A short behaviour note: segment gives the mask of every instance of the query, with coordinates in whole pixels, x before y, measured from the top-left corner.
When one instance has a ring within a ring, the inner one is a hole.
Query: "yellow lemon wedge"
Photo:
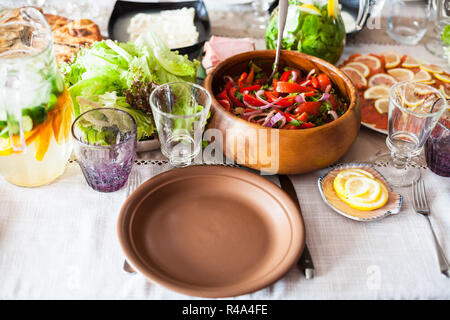
[[[9,138],[0,138],[0,156],[7,156],[13,153],[13,149],[12,149]]]
[[[331,17],[335,18],[338,16],[339,12],[339,1],[337,0],[328,0],[328,6],[327,8],[328,12],[328,16]]]
[[[304,4],[298,7],[301,12],[309,13],[307,14],[321,15],[321,13],[319,9],[312,4]]]
[[[384,184],[377,180],[375,178],[372,174],[362,169],[358,169],[341,170],[334,180],[333,186],[336,193],[341,200],[353,208],[364,211],[368,211],[377,209],[385,205],[389,197],[389,193]]]

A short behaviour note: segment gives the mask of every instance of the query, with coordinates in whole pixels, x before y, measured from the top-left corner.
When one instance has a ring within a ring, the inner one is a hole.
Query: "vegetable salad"
[[[250,122],[259,124],[265,127],[290,130],[312,128],[334,121],[346,112],[348,103],[340,96],[327,75],[323,73],[317,73],[314,69],[307,73],[292,67],[286,67],[283,71],[276,74],[273,80],[269,81],[268,77],[259,66],[251,61],[249,71],[242,73],[239,77],[234,79],[229,76],[225,77],[226,83],[224,87],[216,97],[219,103],[228,111],[241,118]]]

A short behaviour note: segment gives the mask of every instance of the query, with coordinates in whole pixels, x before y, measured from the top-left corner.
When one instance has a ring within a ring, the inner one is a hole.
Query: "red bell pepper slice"
[[[254,86],[244,87],[240,88],[240,92],[243,93],[244,91],[248,91],[248,92],[252,91],[256,91],[260,90],[262,86],[260,85],[252,85]]]
[[[319,85],[319,81],[318,81],[317,77],[313,77],[311,80],[311,84],[313,88],[317,89]]]
[[[241,88],[244,86],[245,79],[246,80],[248,75],[247,74],[245,71],[244,74],[243,72],[237,82],[240,89]]]
[[[233,87],[229,89],[227,93],[233,104],[238,107],[245,107],[244,103],[243,103],[237,98],[235,94],[236,94],[237,89]]]
[[[227,89],[224,89],[223,91],[216,96],[217,100],[227,100],[229,99],[227,93]]]
[[[289,71],[285,71],[282,75],[280,79],[280,81],[285,82],[289,81],[289,78],[292,73],[292,70],[287,70]]]
[[[294,104],[295,100],[295,97],[285,97],[278,101],[276,104],[283,107],[288,107]],[[277,97],[279,94],[275,92],[265,91],[265,95],[270,103],[278,99],[278,97]]]
[[[254,67],[252,64],[251,69],[249,73],[244,82],[244,85],[248,86],[253,84],[254,79],[255,75]]]
[[[296,120],[293,116],[285,112],[281,111],[279,112],[285,117],[287,122],[292,122],[290,121]]]
[[[276,91],[280,93],[291,93],[304,92],[308,92],[312,91],[312,89],[304,86],[302,86],[296,83],[284,82],[278,81],[276,87]]]
[[[251,105],[252,106],[262,106],[266,105],[266,104],[259,100],[255,97],[251,95],[247,94],[245,94],[244,97],[244,101]]]
[[[300,114],[304,113],[305,112],[309,115],[320,115],[319,109],[322,103],[323,102],[318,101],[315,101],[311,102],[305,102],[299,105],[294,111],[295,113]]]
[[[219,103],[223,106],[226,111],[230,111],[231,105],[229,100],[218,100]]]

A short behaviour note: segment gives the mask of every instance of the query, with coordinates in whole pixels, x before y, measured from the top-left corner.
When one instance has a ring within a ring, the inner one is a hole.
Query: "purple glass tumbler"
[[[126,112],[118,109],[110,108],[100,108],[90,110],[80,115],[74,122],[72,126],[72,134],[74,138],[74,150],[77,160],[89,186],[97,191],[104,192],[113,192],[119,190],[126,184],[133,165],[136,153],[137,141],[137,127],[134,118]]]
[[[450,111],[447,109],[441,117],[439,121],[430,136],[427,140],[425,146],[425,153],[427,164],[430,170],[439,175],[445,177],[450,177]]]

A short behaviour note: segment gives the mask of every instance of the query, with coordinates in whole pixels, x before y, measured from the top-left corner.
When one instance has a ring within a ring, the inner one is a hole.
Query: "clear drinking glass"
[[[126,112],[121,110],[110,108],[100,108],[90,110],[80,115],[74,122],[72,126],[72,134],[75,139],[74,149],[75,155],[89,186],[97,191],[104,192],[113,192],[118,190],[126,184],[134,162],[137,144],[137,128],[136,123],[132,116]]]
[[[440,117],[447,107],[447,103],[440,91],[428,85],[419,82],[409,81],[396,83],[391,87],[389,97],[388,132],[388,136],[386,140],[387,145],[390,150],[390,155],[378,158],[378,162],[387,162],[389,167],[395,168],[394,172],[390,170],[387,176],[393,186],[400,187],[408,186],[420,176],[420,171],[414,166],[410,165],[414,158],[419,155],[425,142],[435,127]]]
[[[425,151],[426,161],[428,166],[430,170],[439,175],[445,177],[450,177],[450,111],[448,108],[444,113],[434,129],[430,135],[425,145]],[[447,104],[449,101],[447,99]]]
[[[172,82],[160,86],[153,91],[150,97],[150,102],[154,119],[156,125],[161,146],[161,151],[170,161],[173,166],[180,167],[188,166],[201,151],[202,134],[210,108],[211,102],[211,95],[202,87],[193,83],[183,82]]]
[[[444,49],[444,44],[441,39],[441,35],[446,25],[450,24],[450,1],[446,0],[436,0],[435,9],[436,13],[434,22],[433,37],[425,43],[425,47],[428,51],[434,55],[442,58],[446,58],[446,53]]]
[[[387,34],[394,40],[400,43],[411,45],[417,44],[423,37],[425,35],[430,18],[430,1],[414,0],[408,1],[394,0],[391,5],[391,9],[388,16],[387,29]]]

